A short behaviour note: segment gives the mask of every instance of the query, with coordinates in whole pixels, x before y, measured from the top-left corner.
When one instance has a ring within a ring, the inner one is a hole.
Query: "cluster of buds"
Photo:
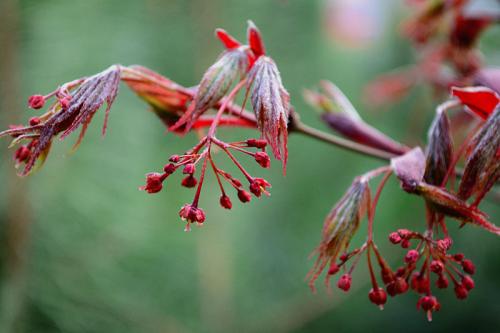
[[[408,250],[404,258],[404,265],[398,268],[393,274],[408,291],[408,286],[417,293],[422,295],[416,306],[426,312],[430,321],[432,317],[432,312],[440,310],[440,305],[436,297],[432,295],[432,291],[431,275],[435,276],[435,286],[440,289],[448,288],[450,281],[453,283],[455,296],[459,299],[465,299],[468,295],[469,291],[474,288],[474,281],[471,277],[475,272],[475,267],[471,260],[465,258],[462,253],[450,254],[448,252],[452,245],[452,241],[449,237],[436,240],[432,238],[432,234],[428,233],[423,234],[405,229],[400,229],[389,235],[389,241],[394,244],[398,244],[404,249],[408,249],[413,242],[416,246],[412,249]],[[388,284],[387,289],[391,296],[398,294],[392,285]],[[418,268],[419,262],[423,264]]]
[[[190,224],[194,222],[201,224],[205,221],[205,215],[202,209],[198,207],[207,167],[211,168],[217,180],[221,192],[220,199],[221,206],[226,209],[232,209],[232,202],[224,187],[224,181],[235,189],[239,200],[244,203],[249,202],[252,194],[257,197],[268,193],[269,183],[265,179],[251,176],[233,153],[235,152],[250,156],[263,168],[270,168],[270,159],[265,147],[269,145],[275,157],[283,162],[283,170],[285,171],[287,156],[287,125],[289,113],[289,96],[282,84],[280,76],[274,61],[266,55],[264,45],[259,31],[253,23],[249,22],[247,37],[249,45],[243,45],[221,28],[215,32],[226,49],[214,64],[208,68],[191,98],[182,98],[190,94],[187,89],[179,93],[180,87],[173,87],[171,83],[163,80],[163,84],[169,87],[171,99],[167,99],[169,103],[177,103],[177,107],[161,107],[166,102],[154,99],[150,102],[157,107],[160,116],[166,109],[171,117],[162,117],[169,126],[170,131],[184,133],[200,124],[201,118],[209,109],[217,108],[217,114],[211,119],[207,135],[202,137],[198,143],[184,154],[172,156],[163,173],[151,173],[147,175],[146,185],[140,188],[150,193],[155,193],[161,190],[165,179],[182,166],[185,176],[180,185],[190,188],[197,187],[192,203],[184,205],[179,213],[180,217],[187,222],[185,230],[190,230]],[[250,96],[251,102],[255,115],[253,123],[244,118],[236,118],[240,124],[248,123],[259,128],[262,135],[261,139],[250,139],[238,142],[223,142],[215,136],[218,125],[222,122],[224,113],[234,114],[235,105],[232,103],[237,94],[245,88]],[[244,189],[242,182],[217,166],[213,158],[214,148],[222,151],[235,165],[248,183],[248,191]],[[146,98],[155,94],[144,89],[144,83],[137,80],[137,68],[127,79],[129,86],[135,87],[139,94]],[[196,169],[200,169],[199,180],[196,176]]]
[[[481,34],[490,26],[499,20],[498,9],[487,7],[488,3],[478,6],[471,0],[425,0],[412,2],[412,15],[403,25],[403,35],[413,43],[419,55],[418,63],[382,75],[374,80],[366,87],[365,94],[367,102],[371,105],[380,105],[395,102],[403,97],[417,84],[422,82],[429,83],[440,92],[446,92],[451,85],[465,86],[478,84],[488,86],[493,89],[500,88],[493,81],[498,82],[500,73],[494,68],[481,68],[482,62],[482,56],[477,47]],[[449,66],[453,69],[453,74],[448,70]]]
[[[268,190],[270,184],[264,179],[252,176],[234,156],[233,152],[238,152],[252,157],[262,168],[270,168],[270,158],[266,152],[267,141],[260,139],[250,139],[240,142],[225,143],[214,137],[210,139],[205,136],[194,148],[182,155],[174,155],[169,158],[169,163],[164,166],[162,173],[147,173],[146,184],[139,188],[149,193],[156,193],[162,190],[164,181],[178,169],[182,169],[183,178],[180,184],[187,188],[197,188],[193,202],[182,207],[179,213],[180,218],[187,222],[185,230],[189,232],[191,223],[203,224],[205,220],[205,213],[198,205],[207,167],[211,168],[217,180],[220,191],[220,206],[226,209],[232,209],[232,202],[224,186],[224,182],[235,190],[237,198],[243,203],[251,202],[252,194],[257,198],[264,194],[269,195]],[[242,173],[248,185],[248,192],[241,181],[216,165],[213,158],[211,143],[223,151]],[[198,167],[201,169],[199,179],[196,176]],[[253,147],[257,152],[250,151]]]
[[[500,228],[489,221],[486,215],[477,207],[485,195],[500,178],[500,135],[500,99],[494,91],[484,87],[476,88],[452,88],[453,99],[437,107],[436,117],[429,131],[429,143],[426,154],[418,147],[392,159],[390,166],[375,169],[356,179],[342,199],[337,203],[324,222],[322,240],[316,251],[318,255],[316,262],[310,273],[310,286],[328,266],[325,282],[328,286],[332,276],[343,271],[337,283],[339,289],[349,291],[352,281],[352,274],[362,254],[366,255],[372,287],[368,294],[368,300],[382,308],[387,300],[387,295],[392,297],[405,293],[411,289],[421,295],[416,305],[426,313],[428,320],[432,320],[432,313],[439,310],[441,306],[431,289],[431,274],[436,275],[435,284],[438,289],[447,288],[451,280],[457,299],[465,299],[474,286],[474,281],[471,276],[475,273],[475,265],[461,253],[449,254],[453,242],[446,225],[446,216],[464,223],[474,224],[496,235],[500,235]],[[389,235],[389,241],[407,250],[402,265],[393,271],[374,243],[373,229],[375,210],[382,189],[391,174],[395,174],[405,192],[417,195],[424,199],[427,213],[426,230],[422,233],[405,229],[399,229]],[[451,108],[462,107],[476,117],[479,125],[470,134],[455,153],[450,122],[447,115]],[[368,218],[368,233],[366,242],[354,249],[349,249],[349,243],[365,214]],[[457,187],[451,180],[455,175],[456,162],[465,156],[466,162],[461,180]],[[380,175],[384,175],[372,201],[368,181]],[[332,105],[329,98],[309,93],[316,103],[326,109]],[[372,262],[371,253],[373,253],[380,271],[379,277],[385,288],[380,287]],[[334,126],[342,126],[346,123],[342,120]],[[465,201],[475,196],[473,203]]]

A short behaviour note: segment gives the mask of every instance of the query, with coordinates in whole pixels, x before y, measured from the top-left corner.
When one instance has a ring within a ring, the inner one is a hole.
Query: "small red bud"
[[[340,269],[337,264],[333,263],[330,266],[328,271],[328,275],[333,275],[337,273]]]
[[[368,295],[371,302],[381,307],[385,304],[387,300],[387,296],[384,290],[380,288],[376,289],[376,290],[372,288],[369,293]]]
[[[146,181],[146,185],[140,187],[139,189],[147,192],[151,194],[160,192],[162,189],[162,183],[164,179],[163,175],[159,173],[148,173],[147,176]]]
[[[238,192],[238,196],[239,200],[243,203],[246,203],[250,201],[251,199],[251,194],[246,191],[242,189],[239,189]]]
[[[396,271],[396,276],[401,277],[405,275],[406,271],[405,267],[399,267]]]
[[[233,178],[232,179],[233,184],[237,187],[241,187],[242,185],[241,181],[237,180],[239,179]]]
[[[29,122],[30,126],[35,126],[39,124],[40,124],[41,121],[39,117],[33,117],[29,119]]]
[[[454,255],[453,258],[457,261],[461,262],[464,258],[464,254],[460,253],[458,253]]]
[[[270,187],[270,184],[265,180],[261,178],[254,178],[251,182],[249,186],[250,192],[252,192],[256,197],[260,197],[263,193],[269,194],[266,190],[267,187]]]
[[[422,275],[418,272],[416,272],[412,275],[411,282],[411,288],[417,292],[420,293],[427,293],[430,287],[430,282],[426,277]]]
[[[417,306],[419,306],[425,311],[429,311],[438,310],[439,306],[439,304],[434,296],[422,296],[418,302]]]
[[[468,291],[465,286],[461,285],[456,285],[454,290],[455,292],[456,297],[459,299],[463,299],[467,298],[468,294]]]
[[[66,110],[69,106],[71,98],[71,96],[66,96],[66,97],[59,99],[59,103],[60,103],[62,109]]]
[[[475,273],[475,266],[472,261],[468,259],[464,259],[462,262],[462,267],[465,272],[472,275]]]
[[[265,168],[269,168],[270,166],[270,159],[267,153],[265,152],[257,152],[255,155],[255,159],[258,164],[262,167]]]
[[[475,285],[474,281],[470,276],[466,275],[462,278],[462,285],[469,291],[473,289]]]
[[[437,260],[433,260],[430,265],[430,270],[435,273],[438,274],[439,274],[443,271],[444,267],[443,263],[441,261]]]
[[[197,179],[192,175],[188,175],[182,180],[181,185],[187,188],[191,188],[195,187],[197,183]]]
[[[187,204],[183,206],[179,212],[179,216],[180,216],[182,220],[186,220],[190,223],[195,222],[202,224],[205,220],[205,214],[203,210],[191,204]],[[187,230],[189,230],[188,227]]]
[[[337,286],[340,289],[346,292],[350,290],[351,284],[352,279],[350,274],[343,274],[338,281]]]
[[[397,244],[401,242],[402,240],[401,236],[396,232],[392,232],[389,236],[389,241],[393,244]]]
[[[342,254],[339,258],[340,261],[344,262],[348,260],[348,256],[345,252],[344,254]]]
[[[14,160],[15,160],[20,163],[23,162],[24,162],[30,157],[31,153],[30,149],[29,148],[25,146],[20,146],[16,151],[14,155]]]
[[[40,109],[44,106],[45,102],[45,100],[44,96],[40,95],[34,95],[28,98],[28,106],[33,109]]]
[[[444,238],[446,239],[439,240],[437,241],[437,245],[440,250],[444,252],[448,251],[451,248],[452,242],[451,238]]]
[[[247,147],[253,147],[262,149],[266,147],[267,145],[267,144],[266,140],[260,139],[250,139],[246,140]]]
[[[445,275],[441,274],[436,282],[436,286],[441,289],[444,289],[448,287],[449,283],[449,282]]]
[[[193,163],[189,163],[187,164],[186,164],[183,170],[184,175],[185,174],[189,174],[191,175],[195,173],[196,169],[195,165]]]
[[[401,294],[406,292],[409,288],[409,286],[405,279],[404,279],[401,277],[397,277],[394,281],[394,287],[396,294]]]
[[[169,161],[173,163],[177,163],[181,160],[180,159],[179,155],[172,155],[171,157],[170,155]]]
[[[410,244],[410,240],[408,239],[403,239],[401,242],[401,247],[405,249],[408,248],[409,248]]]
[[[230,199],[227,195],[223,194],[220,198],[220,204],[223,208],[227,209],[231,209],[232,207],[232,203]]]
[[[168,164],[166,164],[163,169],[166,174],[169,175],[175,172],[176,168],[176,166],[174,164],[170,163]]]
[[[405,262],[409,264],[414,263],[418,260],[419,256],[419,254],[417,250],[412,250],[408,251],[404,259]]]

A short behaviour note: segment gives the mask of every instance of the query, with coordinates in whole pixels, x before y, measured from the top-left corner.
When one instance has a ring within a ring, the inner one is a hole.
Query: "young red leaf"
[[[156,113],[167,113],[172,115],[176,118],[180,117],[186,110],[188,102],[192,100],[194,93],[182,86],[151,70],[142,66],[133,65],[135,66],[124,67],[122,71],[122,75],[121,79],[127,84],[129,88],[153,107]]]
[[[263,41],[260,32],[256,26],[253,22],[249,20],[248,23],[247,35],[248,43],[250,47],[256,58],[260,57],[260,56],[265,54],[265,49]]]
[[[490,114],[492,113],[495,108],[500,102],[500,97],[492,90],[488,88],[484,87],[468,87],[462,88],[456,87],[452,87],[451,94],[459,99],[462,104],[466,106],[475,114],[483,119],[487,119]]]
[[[216,35],[218,38],[224,45],[228,50],[231,49],[237,48],[242,45],[241,44],[241,43],[223,29],[216,29]]]
[[[460,199],[453,194],[442,188],[421,182],[416,187],[414,193],[423,197],[430,206],[435,211],[459,220],[463,222],[472,223],[481,227],[495,234],[500,235],[500,228],[489,221],[484,213],[479,210],[478,208],[468,204],[464,201]]]

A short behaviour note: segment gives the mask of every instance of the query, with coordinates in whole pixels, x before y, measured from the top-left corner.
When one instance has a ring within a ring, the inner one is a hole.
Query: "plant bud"
[[[464,200],[470,198],[473,194],[478,193],[479,200],[478,204],[483,195],[488,192],[500,176],[500,159],[498,155],[500,148],[500,112],[500,105],[483,125],[479,132],[474,137],[469,147],[470,153],[467,158],[462,178],[459,186],[458,197]]]
[[[311,278],[309,283],[312,285],[328,263],[335,262],[341,253],[347,249],[350,241],[359,227],[359,223],[366,213],[368,205],[369,189],[367,182],[358,178],[354,182],[338,203],[333,208],[324,221],[321,243],[316,250],[318,254],[315,265],[310,273]]]
[[[356,142],[375,148],[399,155],[405,152],[407,148],[393,140],[373,127],[363,121],[354,107],[346,96],[342,92],[339,88],[329,81],[321,81],[320,85],[324,93],[319,93],[307,90],[305,94],[306,101],[313,106],[319,108],[324,112],[321,116],[322,120],[330,126],[334,130],[346,137]]]
[[[350,274],[345,274],[341,276],[337,283],[337,287],[342,290],[346,292],[350,290],[352,278]]]
[[[33,109],[39,109],[43,108],[44,104],[45,104],[45,100],[44,96],[40,95],[32,95],[34,96],[30,96],[28,100],[28,106]]]
[[[214,107],[229,91],[231,87],[236,80],[242,79],[246,72],[248,67],[248,61],[246,52],[240,47],[235,49],[230,49],[222,53],[214,64],[210,66],[204,74],[201,80],[195,97],[193,103],[178,121],[168,130],[175,131],[185,124],[185,131],[189,130],[197,119],[201,115],[210,108]]]
[[[257,60],[248,74],[248,85],[252,106],[255,113],[258,127],[266,141],[268,142],[276,159],[283,161],[283,169],[285,173],[288,153],[287,148],[287,138],[288,134],[287,129],[288,118],[290,110],[288,93],[283,86],[279,72],[275,63],[269,56],[261,56]]]
[[[427,183],[438,186],[441,186],[442,183],[450,165],[453,156],[452,147],[452,140],[450,130],[450,124],[446,112],[439,110],[429,130],[428,137],[428,143],[426,163],[424,178]]]
[[[228,210],[232,208],[232,203],[230,199],[227,195],[223,194],[220,198],[220,204],[223,208],[228,209]]]

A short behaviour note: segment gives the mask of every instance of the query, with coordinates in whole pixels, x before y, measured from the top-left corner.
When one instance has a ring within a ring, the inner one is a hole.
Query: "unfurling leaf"
[[[192,100],[193,93],[186,88],[145,67],[134,65],[134,66],[123,67],[121,79],[127,84],[129,88],[153,107],[155,112],[160,116],[170,115],[173,119],[177,120],[186,110],[188,102]]]
[[[214,64],[209,67],[203,76],[198,87],[194,100],[184,114],[179,120],[170,130],[176,130],[185,125],[186,131],[190,129],[198,117],[208,110],[216,105],[228,92],[234,82],[239,79],[242,79],[246,72],[248,67],[248,57],[243,47],[230,49],[222,53]]]
[[[416,189],[418,185],[422,180],[424,176],[425,170],[425,157],[420,147],[418,147],[413,149],[405,154],[401,156],[391,159],[391,166],[396,175],[401,182],[401,185],[404,190],[408,192],[413,193]]]
[[[365,215],[368,209],[370,192],[367,181],[361,178],[357,178],[339,202],[333,208],[326,218],[324,222],[322,233],[322,239],[319,247],[315,250],[318,254],[315,264],[310,273],[310,285],[312,286],[327,264],[333,265],[342,251],[346,250],[350,241],[359,227],[360,222]]]
[[[424,177],[425,181],[430,184],[440,186],[445,178],[453,156],[452,139],[450,131],[450,124],[446,112],[439,110],[429,130],[428,137],[428,141],[426,165]]]
[[[260,56],[254,64],[249,73],[248,80],[248,88],[250,92],[251,102],[257,119],[257,123],[262,135],[270,145],[275,157],[283,160],[283,168],[285,171],[288,153],[287,150],[287,125],[289,113],[289,95],[283,86],[279,72],[275,63],[269,56]]]
[[[454,218],[464,222],[475,224],[495,234],[500,235],[500,228],[488,221],[487,216],[476,207],[468,204],[451,193],[442,188],[421,182],[421,183],[416,186],[414,193],[423,197],[426,201],[435,211]]]
[[[78,80],[74,83],[64,85],[51,95],[57,96],[58,101],[50,107],[47,113],[37,118],[36,124],[25,127],[14,128],[0,133],[0,137],[8,135],[15,137],[14,144],[26,139],[30,140],[29,144],[20,148],[24,153],[16,153],[16,161],[27,163],[21,175],[28,175],[34,167],[36,162],[44,160],[50,149],[53,138],[60,133],[61,140],[81,126],[81,133],[74,147],[80,143],[95,113],[106,103],[105,118],[103,128],[103,134],[105,133],[108,115],[112,104],[117,94],[120,78],[120,66],[114,65],[104,71],[89,78]]]
[[[488,88],[484,87],[466,87],[464,88],[452,87],[451,94],[459,99],[462,104],[464,105],[472,112],[483,119],[487,119],[489,116],[500,102],[500,97],[492,90]]]
[[[473,139],[469,148],[470,153],[468,155],[458,193],[459,198],[465,200],[469,198],[475,193],[479,192],[483,195],[488,191],[498,178],[499,174],[498,167],[499,169],[500,133],[500,107],[497,107],[495,111],[483,125]]]

